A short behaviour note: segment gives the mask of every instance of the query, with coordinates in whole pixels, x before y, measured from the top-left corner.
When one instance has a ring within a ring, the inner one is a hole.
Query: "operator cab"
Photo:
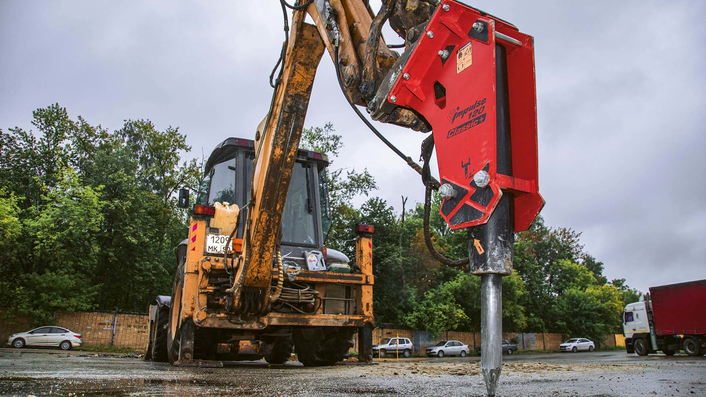
[[[325,172],[328,165],[327,155],[306,150],[299,150],[292,174],[282,220],[281,254],[284,260],[294,261],[304,269],[307,269],[305,261],[308,254],[312,251],[321,251],[331,226],[331,219],[328,202],[328,192]],[[255,155],[254,142],[250,140],[237,138],[228,138],[214,149],[205,166],[204,178],[200,184],[196,205],[213,206],[218,202],[225,205],[236,204],[243,212],[247,211],[246,206],[250,199],[252,178]],[[242,213],[235,238],[242,239],[244,235],[246,214]],[[349,262],[345,255],[328,249],[330,255],[340,262]]]

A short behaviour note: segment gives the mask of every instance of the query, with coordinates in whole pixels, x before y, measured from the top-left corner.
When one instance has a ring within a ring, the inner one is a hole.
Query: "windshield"
[[[284,211],[282,225],[282,242],[294,245],[316,246],[315,221],[314,215],[315,215],[314,201],[310,198],[310,192],[312,184],[310,180],[310,170],[306,164],[297,162],[295,164],[289,188],[288,195]]]
[[[441,341],[434,346],[443,346],[448,342],[446,341]]]
[[[236,177],[235,172],[235,158],[221,163],[214,166],[210,174],[210,188],[208,196],[208,204],[212,205],[217,202],[232,204],[235,204],[235,181]]]

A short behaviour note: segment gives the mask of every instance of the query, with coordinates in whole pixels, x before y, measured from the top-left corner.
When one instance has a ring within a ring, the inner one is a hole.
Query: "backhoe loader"
[[[177,250],[178,268],[170,301],[155,308],[152,354],[180,365],[202,357],[263,357],[271,363],[285,362],[293,348],[304,365],[329,365],[343,358],[351,346],[351,337],[358,332],[359,360],[370,361],[373,320],[372,226],[360,225],[354,263],[322,247],[326,227],[325,190],[320,183],[326,161],[324,156],[298,149],[316,70],[324,51],[332,58],[341,92],[364,123],[420,176],[425,187],[425,241],[433,256],[445,264],[466,267],[481,278],[482,332],[482,371],[489,395],[494,395],[501,370],[502,336],[501,277],[511,274],[514,232],[526,230],[545,204],[538,187],[537,130],[533,38],[506,21],[454,0],[385,0],[376,14],[365,0],[301,0],[293,5],[281,0],[286,33],[277,72],[270,75],[274,91],[268,114],[257,128],[254,141],[232,138],[220,144],[205,165],[208,178],[207,199],[197,199],[189,225],[189,237]],[[442,197],[441,215],[453,230],[468,228],[469,259],[449,260],[434,249],[428,228],[429,200],[435,189]],[[429,134],[422,145],[422,166],[390,144],[357,107],[365,107],[371,119]],[[386,22],[405,43],[389,46],[380,34]],[[440,182],[431,176],[429,160],[436,149]],[[307,14],[315,24],[304,23]],[[285,9],[292,9],[291,23]]]

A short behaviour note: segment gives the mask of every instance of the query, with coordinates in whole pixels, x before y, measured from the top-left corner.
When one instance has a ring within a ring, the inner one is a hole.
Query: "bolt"
[[[393,103],[396,103],[397,99],[395,95],[391,95],[390,97],[390,101]]]
[[[476,32],[481,33],[484,29],[484,27],[482,23],[478,21],[474,23],[472,27]]]
[[[438,55],[444,60],[448,58],[450,54],[449,55],[449,51],[445,50],[439,50]]]
[[[427,36],[431,39],[435,38],[434,37],[434,33],[432,31],[428,31],[427,34]]]
[[[445,199],[453,198],[457,195],[454,189],[451,185],[447,183],[448,184],[443,184],[439,189],[438,191],[441,197]]]
[[[410,79],[410,75],[408,73],[404,73],[402,77],[403,77],[404,80],[408,80]]]
[[[483,188],[487,186],[489,184],[490,180],[490,175],[484,170],[480,170],[482,171],[479,171],[474,175],[473,179],[475,183],[478,187]]]
[[[442,11],[448,12],[450,10],[450,6],[447,4],[443,4],[442,9],[444,10]]]

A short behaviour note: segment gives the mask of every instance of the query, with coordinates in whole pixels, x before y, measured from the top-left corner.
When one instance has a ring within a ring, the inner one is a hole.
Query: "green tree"
[[[565,294],[557,300],[557,315],[558,331],[570,337],[587,337],[595,342],[599,346],[609,334],[619,331],[620,320],[623,307],[620,293],[615,287],[608,285],[597,286],[593,285],[585,289],[573,288],[567,290]]]

